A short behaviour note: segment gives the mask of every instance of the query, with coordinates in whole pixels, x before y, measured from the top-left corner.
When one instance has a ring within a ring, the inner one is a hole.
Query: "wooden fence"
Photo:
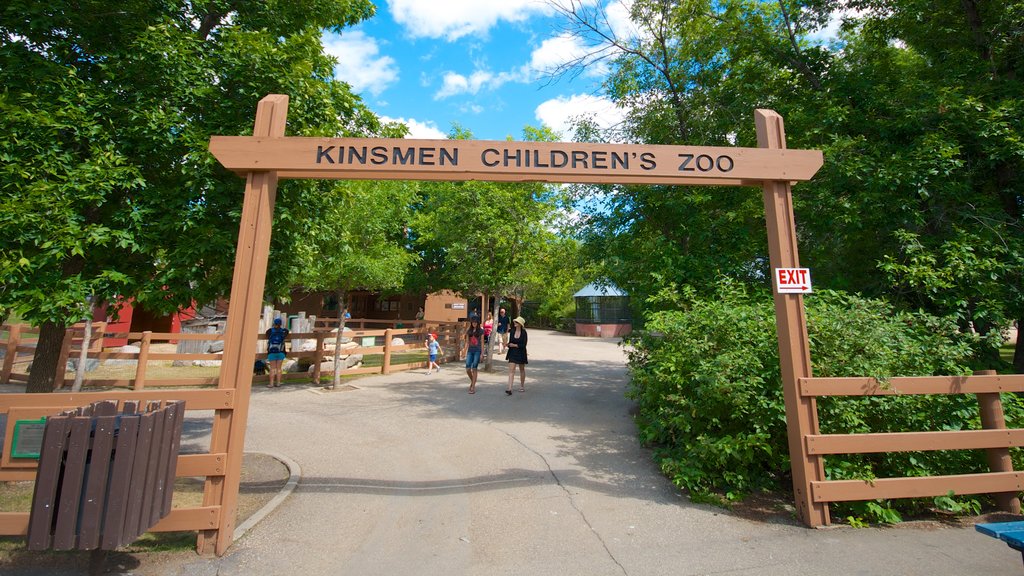
[[[196,349],[195,342],[223,342],[223,333],[202,333],[198,334],[139,332],[103,332],[104,325],[99,325],[87,352],[87,359],[96,361],[100,370],[86,370],[82,388],[123,387],[140,390],[152,387],[194,387],[215,386],[219,378],[212,376],[188,376],[189,372],[204,372],[191,364],[199,361],[215,367],[223,358],[223,352],[168,352],[162,344],[177,344],[176,349]],[[344,349],[344,354],[367,357],[382,356],[379,365],[343,369],[343,375],[382,374],[426,367],[425,350],[426,333],[436,333],[444,353],[443,361],[457,359],[461,345],[457,323],[406,322],[411,328],[364,329],[346,330],[343,336],[360,345]],[[26,383],[38,336],[38,330],[28,325],[0,326],[0,350],[5,350],[0,375],[0,382],[9,384]],[[308,380],[317,384],[322,376],[321,364],[330,356],[335,333],[325,329],[307,333],[290,333],[286,358],[310,364],[312,372],[290,372],[283,375],[285,381]],[[79,357],[83,327],[79,325],[67,331],[58,365],[55,390],[66,388],[73,382],[74,372],[66,370],[69,359],[76,363]],[[103,339],[128,339],[139,351],[101,348]],[[378,322],[394,325],[395,321],[355,320],[355,325],[362,326]],[[424,352],[424,359],[408,360],[418,352]],[[267,376],[254,376],[254,382],[266,381]],[[257,358],[265,360],[266,352],[257,354]],[[160,369],[163,374],[153,374],[153,368]],[[395,345],[396,339],[401,339],[405,344]],[[260,334],[259,341],[265,340],[267,336]]]
[[[998,375],[991,371],[970,376],[894,377],[884,385],[871,378],[799,378],[799,394],[813,404],[816,398],[826,396],[885,396],[915,394],[975,394],[978,400],[983,430],[931,431],[839,435],[819,433],[817,418],[813,419],[811,432],[802,438],[807,452],[822,469],[827,455],[923,451],[985,449],[991,472],[986,473],[922,477],[879,478],[868,480],[822,480],[809,482],[809,496],[817,504],[826,506],[831,502],[943,496],[949,494],[992,494],[1001,510],[1020,513],[1019,493],[1024,489],[1024,471],[1014,471],[1008,448],[1024,446],[1024,429],[1006,429],[999,393],[1024,393],[1024,375]]]
[[[70,393],[58,390],[50,394],[0,393],[0,413],[7,416],[0,463],[0,481],[30,481],[36,479],[37,459],[12,457],[12,446],[15,424],[19,421],[36,420],[104,400],[116,401],[122,409],[126,402],[150,403],[184,400],[186,413],[198,411],[214,411],[214,437],[217,422],[230,419],[233,413],[242,409],[238,388],[215,377],[159,377],[154,372],[173,362],[221,360],[224,353],[178,353],[162,352],[159,345],[177,341],[207,340],[214,342],[224,340],[221,334],[98,333],[104,338],[125,337],[138,342],[139,352],[121,352],[90,347],[88,357],[101,363],[111,361],[127,362],[119,368],[130,371],[124,378],[85,378],[82,387],[94,389],[88,392]],[[180,531],[199,531],[201,544],[205,538],[220,541],[224,527],[233,525],[235,510],[231,501],[210,495],[226,482],[229,471],[229,453],[213,440],[207,452],[178,455],[175,477],[205,477],[204,504],[200,506],[175,508],[151,529],[155,532]],[[344,353],[382,356],[381,366],[346,369],[344,375],[392,372],[427,367],[424,339],[428,332],[438,333],[447,359],[457,358],[460,348],[458,323],[425,323],[417,328],[345,331],[344,336],[360,344]],[[24,325],[0,326],[0,350],[4,350],[2,383],[15,384],[26,382],[25,369],[35,348],[38,333]],[[314,340],[313,350],[287,352],[288,358],[311,359],[314,367],[328,354],[324,342],[335,337],[330,331],[290,334],[290,341]],[[0,511],[0,535],[27,536],[29,527],[29,512]],[[69,330],[67,351],[73,359],[80,341],[74,332]],[[313,373],[289,374],[286,378],[319,381],[320,372],[314,369]],[[401,354],[423,350],[424,360],[402,361]],[[57,385],[64,388],[70,380],[70,372],[61,371]],[[402,337],[407,343],[395,346],[395,337]],[[217,549],[221,554],[226,544]]]

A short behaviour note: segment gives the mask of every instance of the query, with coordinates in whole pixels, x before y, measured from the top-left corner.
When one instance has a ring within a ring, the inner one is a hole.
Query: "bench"
[[[144,408],[136,401],[127,401],[118,415],[116,402],[104,401],[46,418],[29,520],[27,550],[81,550],[108,551],[129,544],[147,531],[170,512],[185,408],[185,401],[149,402]]]
[[[1024,521],[1014,521],[1010,522],[1005,522],[978,524],[975,525],[976,530],[986,535],[1003,541],[1010,547],[1022,553],[1022,559],[1024,559]]]

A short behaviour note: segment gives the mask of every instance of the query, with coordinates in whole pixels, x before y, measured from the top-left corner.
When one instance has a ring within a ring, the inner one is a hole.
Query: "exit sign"
[[[775,282],[777,294],[804,294],[812,292],[812,287],[809,269],[805,268],[779,268],[775,270]]]

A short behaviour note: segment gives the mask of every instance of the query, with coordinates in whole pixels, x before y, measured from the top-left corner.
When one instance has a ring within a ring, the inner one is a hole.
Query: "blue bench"
[[[1012,522],[1007,522],[976,524],[975,527],[977,531],[989,536],[1003,541],[1010,547],[1022,553],[1022,559],[1024,559],[1024,521],[1016,521]]]

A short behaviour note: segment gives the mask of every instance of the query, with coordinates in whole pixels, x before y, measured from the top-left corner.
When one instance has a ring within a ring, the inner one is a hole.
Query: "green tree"
[[[412,221],[418,249],[424,256],[423,267],[428,271],[432,289],[448,288],[471,298],[479,294],[502,296],[511,295],[515,287],[525,284],[534,259],[541,252],[544,242],[553,236],[549,226],[557,202],[552,188],[540,183],[447,182],[425,184],[420,208]],[[550,130],[526,129],[526,139],[554,139]],[[473,134],[457,126],[450,136],[454,139],[471,139]],[[485,368],[490,370],[491,355],[488,351]],[[495,298],[494,314],[496,318],[499,298]]]
[[[296,248],[296,261],[303,267],[297,281],[306,288],[313,290],[333,290],[337,294],[339,325],[335,340],[335,347],[332,389],[340,384],[342,340],[349,292],[354,289],[382,290],[400,288],[407,270],[415,262],[415,255],[408,249],[406,233],[415,187],[407,182],[375,181],[357,181],[335,184],[321,200],[324,212],[323,217],[314,219],[314,224],[307,229],[305,238]]]
[[[1024,251],[1024,181],[1019,177],[1024,159],[1023,41],[1020,32],[1024,4],[1020,0],[997,3],[908,0],[867,0],[848,2],[731,0],[727,2],[636,0],[631,6],[637,33],[616,36],[598,5],[572,3],[566,13],[571,30],[594,48],[571,65],[586,66],[602,58],[611,68],[606,93],[629,112],[618,138],[651,143],[754,146],[752,110],[772,107],[785,117],[789,148],[822,148],[827,161],[814,181],[794,188],[802,262],[814,268],[816,285],[887,297],[901,306],[956,316],[961,324],[993,335],[977,341],[976,367],[992,368],[995,333],[1024,316],[1020,265]],[[664,187],[606,187],[604,209],[592,211],[582,237],[616,283],[639,296],[676,281],[699,286],[710,270],[755,283],[767,283],[767,262],[759,194],[746,190],[692,188],[682,192]],[[845,7],[861,10],[857,18],[848,15],[839,38],[828,44],[815,35]],[[941,283],[928,283],[919,264],[930,260],[943,268]],[[1024,372],[1024,345],[1018,339],[1017,369]],[[979,262],[981,268],[961,268],[968,261]]]
[[[28,391],[48,391],[66,324],[82,319],[87,295],[116,304],[129,297],[153,311],[169,311],[194,302],[208,302],[229,290],[240,203],[241,181],[218,166],[206,149],[210,134],[250,134],[256,102],[269,92],[290,94],[289,131],[295,135],[379,135],[384,127],[344,83],[333,79],[333,60],[324,54],[320,40],[323,29],[338,31],[374,14],[368,0],[305,0],[293,2],[247,3],[224,0],[185,2],[145,0],[42,3],[14,0],[0,8],[0,221],[0,310],[13,310],[42,329]],[[287,251],[305,224],[291,216],[299,200],[322,185],[289,181],[280,187],[273,252]],[[268,291],[282,291],[296,272],[290,259],[273,257]]]

